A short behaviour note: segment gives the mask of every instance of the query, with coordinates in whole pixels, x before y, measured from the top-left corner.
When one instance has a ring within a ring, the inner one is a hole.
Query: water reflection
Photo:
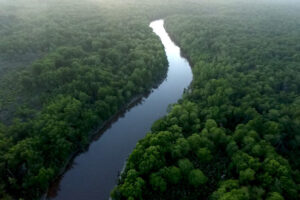
[[[111,190],[115,184],[119,173],[122,169],[126,159],[135,146],[138,140],[142,139],[149,130],[154,121],[165,115],[168,105],[176,102],[181,98],[184,88],[188,87],[192,79],[192,73],[188,61],[180,55],[180,48],[173,43],[165,30],[163,26],[164,20],[158,20],[151,23],[150,26],[155,34],[159,36],[164,46],[166,54],[168,59],[169,65],[167,77],[158,88],[154,89],[148,97],[144,97],[139,104],[128,110],[105,130],[99,139],[93,142],[87,151],[79,155],[75,158],[71,168],[67,171],[59,182],[51,188],[52,193],[55,197],[49,195],[48,199],[67,200],[97,200],[107,200]]]

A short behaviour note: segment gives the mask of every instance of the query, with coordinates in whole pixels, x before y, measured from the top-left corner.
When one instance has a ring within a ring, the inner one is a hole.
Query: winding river
[[[176,103],[181,97],[185,88],[187,88],[192,80],[192,72],[189,64],[187,60],[181,56],[180,49],[170,38],[164,28],[164,20],[157,20],[150,23],[150,26],[155,34],[159,36],[164,46],[169,64],[167,76],[160,86],[152,91],[150,95],[141,99],[141,101],[133,107],[129,109],[106,129],[97,140],[90,144],[88,151],[80,154],[75,158],[70,168],[63,176],[57,184],[51,188],[47,199],[66,200],[108,200],[110,192],[116,184],[118,176],[123,167],[128,156],[135,146],[138,141],[143,138],[150,129],[153,122],[162,117],[167,113],[168,104]]]

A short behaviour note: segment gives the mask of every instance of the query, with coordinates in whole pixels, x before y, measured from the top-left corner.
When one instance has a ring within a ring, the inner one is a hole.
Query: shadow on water
[[[150,93],[134,101],[125,110],[125,108],[114,117],[94,135],[93,141],[85,152],[74,154],[65,172],[49,189],[47,198],[59,200],[83,200],[87,199],[92,200],[107,200],[111,191],[117,182],[118,175],[123,168],[125,162],[129,154],[134,148],[139,140],[143,138],[150,129],[152,124],[158,119],[164,116],[167,112],[168,105],[176,103],[182,96],[184,89],[188,87],[192,80],[192,72],[188,62],[181,54],[180,49],[170,38],[164,27],[164,20],[157,20],[150,23],[150,26],[155,34],[160,38],[166,53],[169,65],[167,75],[162,83]]]
[[[118,119],[125,117],[125,114],[132,108],[138,105],[143,103],[143,99],[148,97],[151,94],[152,90],[146,94],[135,99],[134,100],[133,102],[129,104],[118,112],[102,126],[99,130],[95,131],[95,134],[92,135],[91,142],[97,141],[106,130],[111,128],[114,123],[118,121]],[[79,155],[88,151],[89,151],[90,144],[84,149],[80,150],[74,154],[70,160],[67,164],[66,168],[63,171],[62,175],[59,176],[51,185],[48,191],[47,195],[49,199],[56,197],[59,191],[60,183],[64,176],[64,172],[65,174],[66,172],[74,167],[74,159]]]

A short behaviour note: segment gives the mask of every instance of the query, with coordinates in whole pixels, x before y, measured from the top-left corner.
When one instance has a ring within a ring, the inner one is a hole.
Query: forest
[[[167,199],[252,200],[300,200],[300,34],[300,4],[292,0],[266,0],[262,1],[228,0],[199,1],[195,0],[124,0],[61,0],[42,1],[38,0],[0,0],[0,199],[8,200],[17,199],[40,199],[75,154],[86,149],[95,131],[134,100],[148,93],[165,78],[168,68],[168,64],[164,49],[158,37],[152,33],[149,23],[154,19],[165,19],[165,29],[191,63],[194,79],[177,104],[171,105],[168,114],[155,122],[146,137],[139,141],[127,160],[125,168],[111,194],[113,200],[130,199]]]
[[[178,104],[173,105],[168,115],[155,122],[146,137],[140,141],[129,157],[118,185],[112,192],[113,199],[189,199],[229,200],[267,200],[300,199],[300,161],[299,157],[300,143],[300,35],[299,6],[292,9],[290,4],[263,8],[261,4],[255,5],[247,4],[238,6],[239,9],[225,8],[220,12],[208,14],[202,12],[168,16],[165,21],[165,27],[171,37],[181,48],[192,64],[194,79],[190,87]]]
[[[77,1],[77,5],[68,8],[69,1],[59,3],[60,7],[56,8],[58,1],[46,2],[37,4],[33,1],[24,8],[14,3],[6,3],[5,15],[1,19],[0,54],[3,61],[18,67],[1,69],[4,74],[1,79],[0,94],[0,156],[0,198],[9,199],[14,198],[35,199],[43,194],[73,153],[86,147],[94,130],[137,97],[146,93],[164,78],[167,68],[167,61],[161,43],[152,33],[145,18],[110,14],[111,8],[99,8],[92,3],[88,4]],[[16,66],[16,61],[25,62],[23,56],[28,60],[33,59],[32,64]],[[13,13],[21,13],[20,16]],[[38,18],[33,17],[38,14]]]

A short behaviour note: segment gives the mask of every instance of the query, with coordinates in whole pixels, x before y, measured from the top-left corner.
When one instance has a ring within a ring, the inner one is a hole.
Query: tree
[[[192,170],[189,174],[189,182],[192,186],[197,187],[206,183],[208,179],[207,178],[203,173],[202,171],[198,169],[196,169]]]
[[[284,199],[280,194],[276,192],[271,192],[273,193],[270,193],[266,199],[267,200],[284,200]]]
[[[161,159],[160,148],[159,146],[151,146],[147,148],[140,161],[138,166],[141,173],[144,173],[152,171],[150,170],[158,169],[163,166],[164,166],[164,161],[165,160]]]
[[[179,183],[179,182],[181,179],[182,178],[181,175],[180,169],[174,166],[170,166],[172,167],[168,167],[165,175],[168,182],[168,183],[175,184]]]
[[[133,181],[125,181],[125,183],[120,187],[120,191],[122,194],[123,195],[129,199],[130,198],[136,199],[134,198],[140,198],[142,195],[143,188],[145,184],[145,182],[142,178],[138,177]]]
[[[191,149],[195,151],[196,150],[200,147],[201,143],[201,139],[200,135],[195,133],[196,134],[193,134],[187,138],[188,141],[190,145]]]
[[[185,138],[180,138],[178,139],[177,139],[175,144],[172,148],[172,152],[171,152],[173,157],[176,158],[184,157],[190,150],[190,148],[189,144]]]
[[[205,128],[209,130],[212,128],[217,127],[217,122],[216,124],[215,120],[211,119],[208,119],[205,123]]]
[[[250,168],[245,169],[247,170],[240,171],[239,178],[240,182],[243,183],[247,183],[254,180],[255,178],[255,171]]]
[[[164,192],[167,188],[167,184],[163,178],[157,174],[156,173],[152,173],[154,174],[151,174],[150,179],[150,183],[155,191],[157,191]]]
[[[212,160],[212,156],[210,150],[207,148],[199,148],[196,153],[197,156],[200,162],[205,164],[206,163],[210,162]]]
[[[186,159],[182,159],[178,161],[178,165],[182,174],[184,175],[188,175],[190,172],[194,167],[192,163],[191,163],[189,159],[185,158]]]

